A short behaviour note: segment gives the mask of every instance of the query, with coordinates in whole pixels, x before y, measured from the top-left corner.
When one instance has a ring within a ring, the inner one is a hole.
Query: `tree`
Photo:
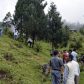
[[[9,11],[4,18],[3,21],[3,26],[7,28],[7,27],[11,27],[12,19],[11,13]]]
[[[69,39],[70,33],[69,28],[66,24],[61,30],[62,30],[61,35],[61,39],[62,43],[61,41],[62,45],[62,46],[66,47]]]
[[[79,31],[83,36],[84,34],[84,26],[82,28],[81,27]]]
[[[47,4],[46,3],[44,4],[41,3],[45,0],[18,0],[16,7],[14,18],[14,19],[17,29],[20,33],[20,37],[24,38],[23,37],[24,34],[25,36],[24,35],[25,41],[28,39],[28,36],[32,36],[33,42],[34,45],[34,41],[37,36],[39,39],[40,30],[43,28],[45,28],[45,16],[44,9]]]
[[[48,24],[51,37],[50,35],[51,39],[52,45],[52,47],[55,46],[57,47],[59,43],[60,45],[61,41],[61,32],[62,24],[60,15],[57,11],[55,4],[52,2],[50,6],[50,10],[48,12]]]

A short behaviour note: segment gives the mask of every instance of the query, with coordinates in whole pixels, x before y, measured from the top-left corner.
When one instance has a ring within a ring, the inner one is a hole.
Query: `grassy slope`
[[[8,38],[7,36],[2,36],[4,37],[0,37],[0,70],[2,70],[9,71],[13,78],[11,79],[0,79],[0,84],[12,84],[10,83],[15,84],[41,84],[42,77],[40,69],[40,65],[46,62],[48,62],[49,57],[48,53],[49,49],[48,44],[44,43],[41,45],[45,45],[42,48],[44,47],[44,51],[43,49],[41,53],[36,53],[34,50],[23,45],[22,44],[23,48],[18,48],[17,46],[19,43],[18,42],[13,40],[13,39]],[[10,61],[5,59],[4,56],[5,53],[10,53],[14,56],[12,57],[15,59]]]
[[[51,84],[50,81],[47,81],[43,83],[42,80],[42,76],[40,68],[40,64],[41,65],[49,61],[50,57],[49,55],[50,45],[46,43],[40,42],[42,46],[42,51],[40,53],[36,53],[33,49],[27,47],[21,44],[24,47],[20,48],[19,48],[16,46],[20,44],[20,43],[11,39],[6,36],[2,36],[4,37],[0,37],[0,70],[9,71],[11,76],[13,77],[8,79],[6,78],[7,79],[0,78],[0,84]],[[4,56],[5,53],[11,53],[14,59],[15,60],[11,60],[11,61],[5,59]],[[83,72],[80,79],[80,81],[81,79],[80,84],[83,84],[84,80],[83,79],[84,73]]]

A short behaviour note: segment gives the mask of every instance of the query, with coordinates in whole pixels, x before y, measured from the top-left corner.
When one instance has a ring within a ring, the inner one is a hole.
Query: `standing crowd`
[[[49,62],[49,63],[50,69],[49,67],[49,72],[51,72],[52,80],[52,84],[79,84],[79,80],[80,70],[78,62],[77,63],[77,59],[78,53],[77,55],[76,49],[71,50],[73,51],[69,50],[69,51],[64,50],[63,52],[58,52],[60,51],[55,50],[51,53],[52,57]],[[62,82],[61,80],[62,78]]]

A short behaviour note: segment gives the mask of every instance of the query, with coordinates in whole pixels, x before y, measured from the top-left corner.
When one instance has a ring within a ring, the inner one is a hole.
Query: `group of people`
[[[61,84],[61,78],[63,78],[63,80],[62,84],[79,84],[79,80],[80,70],[79,65],[77,61],[77,58],[78,54],[76,53],[76,49],[71,50],[73,51],[69,50],[69,51],[64,50],[62,53],[58,53],[60,52],[56,50],[53,51],[51,55],[52,55],[52,57],[49,62],[49,67],[50,65],[49,71],[51,72],[52,80],[52,84]]]

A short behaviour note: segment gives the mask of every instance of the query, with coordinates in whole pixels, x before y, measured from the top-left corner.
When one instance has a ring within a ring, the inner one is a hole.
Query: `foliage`
[[[48,45],[50,44],[47,44],[46,42],[45,46],[43,45],[39,44],[44,47],[45,50],[45,53],[41,53],[44,52],[41,48],[41,52],[38,53],[39,54],[34,54],[37,53],[35,50],[26,46],[23,44],[22,43],[23,47],[21,49],[20,47],[19,49],[18,44],[21,44],[18,41],[12,39],[7,36],[2,35],[4,36],[0,37],[0,60],[1,58],[0,65],[0,70],[2,69],[6,70],[10,70],[10,71],[9,75],[11,75],[11,76],[7,76],[7,77],[11,77],[12,76],[12,79],[12,80],[8,78],[7,79],[7,80],[0,79],[0,83],[3,84],[19,84],[23,83],[24,84],[41,84],[42,82],[42,75],[40,71],[41,70],[40,67],[42,64],[48,62],[49,56],[47,55],[48,51],[48,49],[47,51],[45,47],[46,45],[46,44]],[[7,59],[9,60],[5,60],[4,56],[5,54],[5,57],[9,57]],[[15,48],[10,48],[12,47],[9,45],[11,45]],[[8,54],[5,53],[8,52]],[[46,84],[46,83],[47,82],[43,83]],[[11,54],[12,52],[12,56]],[[9,61],[10,60],[12,61]]]
[[[82,47],[81,41],[77,41],[75,42],[71,42],[70,44],[70,48],[74,48],[79,49]]]
[[[10,31],[10,28],[4,28],[4,33],[3,31],[4,34],[9,36],[9,37],[13,38],[13,32]]]
[[[0,83],[3,84],[41,84],[41,83],[45,84],[49,84],[51,81],[51,76],[46,78],[46,80],[44,83],[43,78],[43,73],[42,75],[41,70],[40,66],[44,64],[49,62],[50,57],[49,53],[50,55],[49,51],[50,53],[51,46],[50,44],[43,41],[40,41],[40,45],[42,48],[41,52],[37,53],[35,50],[24,45],[23,46],[22,48],[18,48],[17,45],[18,43],[19,45],[19,42],[12,39],[7,36],[4,36],[0,37],[0,61],[1,59],[0,64],[0,70],[5,72],[7,73],[6,76],[8,78],[4,79],[0,79]],[[4,55],[6,55],[8,54],[3,54],[5,53],[7,52],[9,53],[8,55],[12,55],[7,57],[9,57],[13,56],[12,60],[13,59],[15,60],[9,61],[10,60],[5,60]],[[84,82],[83,78],[84,74],[84,72],[81,72],[80,77],[80,84],[83,84]],[[12,47],[9,45],[11,45],[15,48],[10,48]]]
[[[80,33],[84,35],[84,25],[83,28],[80,28]]]
[[[71,33],[69,41],[70,41],[70,46],[68,47],[73,48],[77,48],[78,49],[83,48],[83,43],[82,45],[83,39],[82,35],[78,32],[76,32],[78,33],[74,32],[72,33]]]
[[[33,42],[34,43],[35,38],[38,37],[39,38],[41,32],[39,31],[42,30],[44,27],[45,29],[45,18],[44,9],[46,5],[46,3],[44,4],[41,3],[45,0],[18,0],[15,11],[14,20],[16,26],[18,31],[19,31],[20,35],[20,37],[23,37],[23,34],[25,34],[25,39],[27,42],[28,36],[32,36]]]
[[[15,22],[16,27],[20,34],[20,38],[18,38],[22,41],[23,39],[26,43],[28,38],[28,37],[32,37],[33,41],[33,45],[34,44],[34,40],[36,39],[41,40],[45,40],[51,42],[52,42],[52,47],[59,47],[59,45],[64,46],[66,46],[69,38],[69,33],[68,26],[66,26],[63,28],[62,26],[63,22],[61,21],[61,17],[59,12],[57,12],[57,9],[55,4],[53,3],[51,3],[50,8],[50,10],[49,10],[47,15],[45,15],[44,10],[45,6],[46,8],[47,3],[44,3],[43,5],[43,1],[45,0],[29,0],[31,1],[27,0],[26,1],[24,0],[18,0],[15,11],[14,20],[14,24]]]
[[[16,42],[15,41],[14,45],[19,48],[23,48],[23,43],[19,42],[20,43]]]
[[[66,26],[62,28],[61,37],[61,45],[62,47],[66,47],[67,46],[70,34],[69,28],[66,24]]]
[[[3,27],[7,27],[5,28],[10,27],[11,27],[12,19],[11,13],[9,11],[4,18],[3,21],[3,25],[2,23]]]
[[[57,46],[59,42],[60,44],[61,42],[61,38],[60,40],[61,34],[60,35],[61,32],[62,24],[60,15],[57,11],[56,7],[54,3],[51,3],[49,12],[48,13],[48,25],[50,30],[49,34],[50,32],[50,38],[51,36],[50,41],[52,42],[52,46]]]
[[[34,46],[34,48],[36,52],[40,52],[42,49],[41,44],[38,42],[36,42]]]

